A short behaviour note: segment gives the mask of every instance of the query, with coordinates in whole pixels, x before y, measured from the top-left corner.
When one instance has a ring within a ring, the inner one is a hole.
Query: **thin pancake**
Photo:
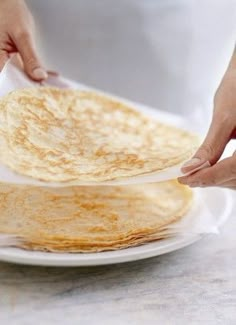
[[[173,181],[160,183],[130,186],[108,187],[72,187],[56,189],[25,186],[0,185],[0,233],[11,234],[23,237],[25,241],[23,246],[27,248],[52,251],[81,252],[89,252],[118,249],[128,247],[161,238],[168,235],[166,230],[168,225],[178,220],[185,215],[189,208],[192,200],[192,193],[190,189]]]
[[[157,122],[130,107],[110,98],[93,92],[64,89],[38,87],[33,89],[16,90],[0,100],[0,162],[20,174],[48,182],[78,182],[100,182],[125,178],[133,176],[157,172],[180,163],[191,156],[198,144],[198,137],[180,129]]]

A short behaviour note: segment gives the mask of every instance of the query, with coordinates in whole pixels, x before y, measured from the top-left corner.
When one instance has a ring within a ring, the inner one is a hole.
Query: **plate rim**
[[[120,250],[97,253],[54,253],[44,252],[28,251],[18,248],[0,248],[0,262],[8,262],[18,264],[39,266],[60,267],[80,267],[106,265],[130,262],[150,258],[172,252],[190,245],[208,235],[207,233],[203,234],[193,234],[188,236],[178,235],[171,238],[164,239],[154,242],[145,244],[138,246]],[[130,104],[139,109],[149,111],[149,112],[160,116],[165,122],[188,129],[188,119],[174,113],[164,111],[123,98],[87,86],[65,78],[61,78],[65,81],[69,82],[73,85],[79,88],[89,88]],[[224,194],[226,203],[224,213],[217,219],[216,228],[221,227],[229,217],[233,207],[233,196],[228,189],[217,188]],[[62,256],[70,256],[70,258],[63,262]],[[160,242],[166,244],[162,247],[158,247]],[[50,259],[50,255],[54,257],[54,259]],[[124,254],[128,252],[132,252],[129,254]]]

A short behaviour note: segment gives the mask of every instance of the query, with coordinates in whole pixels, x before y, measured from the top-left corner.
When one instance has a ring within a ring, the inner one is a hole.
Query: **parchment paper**
[[[179,177],[183,175],[180,170],[181,164],[157,173],[152,173],[151,174],[113,181],[98,183],[80,183],[76,182],[70,183],[52,183],[42,182],[29,177],[17,174],[9,168],[0,163],[0,182],[17,184],[21,184],[39,186],[47,186],[58,187],[72,185],[121,185],[142,183],[163,181]],[[176,234],[186,236],[195,234],[212,233],[217,233],[219,224],[220,223],[216,223],[216,219],[212,214],[208,206],[208,202],[204,199],[204,195],[201,195],[201,190],[195,190],[194,202],[193,206],[186,216],[179,221],[163,229],[167,235],[175,236]],[[30,80],[20,69],[16,67],[11,57],[0,74],[0,97],[15,89],[30,87],[40,87],[42,84]],[[143,112],[161,121],[173,124],[173,114],[163,113],[157,110],[156,111],[145,106],[124,100],[118,97],[112,96],[117,99],[122,100],[127,103],[130,104],[138,110]],[[44,85],[48,85],[60,87],[68,87],[80,89],[90,89],[92,88],[61,77],[50,77]],[[8,246],[15,245],[16,242],[14,236],[2,235],[0,233],[0,246]],[[174,120],[174,125],[182,127],[183,119],[176,117]],[[210,166],[206,163],[193,171]]]
[[[86,182],[82,181],[62,182],[50,182],[40,181],[27,176],[17,174],[8,167],[0,163],[0,182],[19,184],[23,184],[39,186],[59,187],[63,187],[71,185],[123,185],[156,182],[164,181],[176,178],[183,175],[180,170],[182,163],[158,172],[154,172],[142,175],[134,176],[126,178],[120,178],[115,180],[100,182]],[[61,87],[68,87],[80,89],[88,89],[88,87],[60,77],[55,77],[51,76],[45,83],[34,82],[27,77],[24,72],[14,65],[14,56],[7,63],[0,74],[0,97],[5,95],[11,91],[16,89],[34,87],[39,87],[42,85],[47,85]],[[129,101],[118,98],[118,99],[130,104],[135,108],[154,118],[164,122],[173,122],[173,117],[168,119],[168,114],[164,114],[156,110],[148,108],[142,105],[131,103]],[[204,164],[193,171],[195,171],[208,166],[209,165]],[[178,124],[178,117],[176,119],[176,120]],[[112,96],[114,98],[118,97]]]

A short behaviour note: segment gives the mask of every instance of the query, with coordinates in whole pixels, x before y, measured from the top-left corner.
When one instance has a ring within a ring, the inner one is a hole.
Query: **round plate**
[[[96,253],[52,253],[28,251],[16,248],[4,248],[0,249],[0,260],[4,261],[30,265],[51,266],[59,266],[63,267],[68,266],[85,266],[113,264],[139,260],[164,254],[165,253],[171,252],[189,245],[203,237],[203,234],[189,234],[186,236],[180,235],[135,247],[115,251]],[[233,205],[233,199],[230,191],[218,188],[211,188],[209,189],[202,189],[198,190],[198,195],[203,202],[207,202],[209,211],[212,215],[214,219],[214,226],[218,229],[227,219],[231,213]],[[196,217],[197,219],[201,213],[201,208]]]
[[[203,234],[194,234],[194,226],[191,234],[174,236],[170,238],[139,246],[115,251],[96,253],[85,253],[81,254],[71,253],[54,253],[27,251],[22,249],[14,248],[0,248],[0,260],[22,264],[48,266],[81,266],[102,265],[127,262],[157,256],[166,253],[171,252],[189,245],[203,237]],[[215,188],[197,190],[200,201],[206,203],[209,211],[212,215],[215,228],[216,229],[224,223],[231,213],[233,205],[233,200],[229,191],[224,189]],[[136,103],[131,102],[118,97],[113,97],[132,105],[149,115],[157,118],[161,121],[180,127],[189,129],[187,121],[180,116],[155,109]],[[85,89],[90,88],[63,78],[62,81],[75,88]],[[194,216],[198,220],[199,216],[206,214],[206,209],[200,205]],[[210,232],[208,227],[201,232],[204,233]]]

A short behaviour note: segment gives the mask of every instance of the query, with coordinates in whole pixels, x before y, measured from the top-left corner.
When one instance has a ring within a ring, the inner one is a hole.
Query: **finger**
[[[25,70],[26,72],[32,79],[37,80],[44,80],[48,77],[46,70],[43,68],[41,63],[36,53],[35,45],[33,40],[33,36],[28,32],[21,32],[18,36],[14,36],[14,40],[16,44],[18,50],[22,58],[24,65]]]
[[[191,187],[217,186],[223,183],[230,181],[235,178],[236,178],[236,155],[233,155],[233,156],[225,159],[210,167],[201,170],[192,175],[179,178],[179,182],[183,184],[189,185]]]
[[[223,113],[214,114],[209,130],[205,139],[203,143],[197,151],[191,160],[184,164],[181,169],[183,173],[188,173],[193,169],[199,166],[205,162],[209,162],[211,165],[217,162],[221,156],[224,150],[226,145],[230,139],[234,129],[234,126],[232,120],[228,115],[224,116]]]
[[[0,71],[1,71],[8,59],[8,52],[4,51],[5,50],[0,50]]]

